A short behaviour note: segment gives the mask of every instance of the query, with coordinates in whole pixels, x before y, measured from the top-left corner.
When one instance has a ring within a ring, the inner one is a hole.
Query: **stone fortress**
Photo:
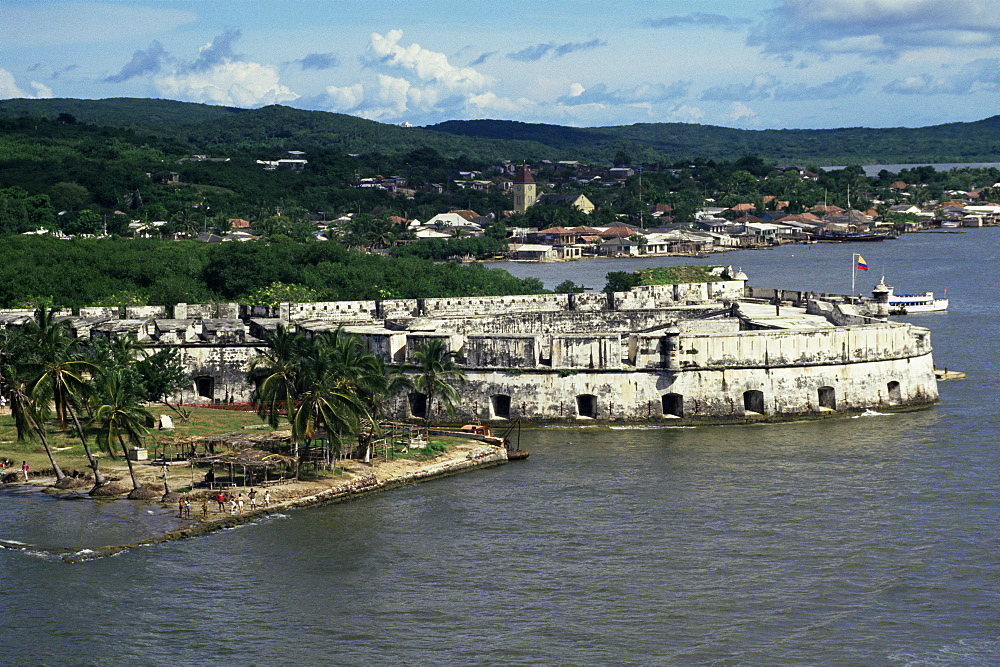
[[[370,349],[388,363],[406,366],[417,348],[428,338],[439,338],[456,354],[469,381],[461,389],[458,421],[593,422],[718,423],[819,417],[868,410],[899,410],[929,405],[939,399],[928,329],[887,320],[888,290],[876,289],[872,300],[748,287],[745,273],[720,268],[714,282],[638,287],[626,292],[279,304],[276,308],[232,304],[176,305],[169,314],[165,307],[89,308],[60,313],[76,337],[132,335],[146,347],[177,346],[194,382],[180,399],[187,403],[248,402],[253,388],[247,374],[248,362],[264,348],[261,337],[281,323],[308,335],[343,327],[363,338]],[[410,391],[388,400],[389,417],[415,420],[426,415],[426,396]],[[0,326],[17,326],[34,313],[30,310],[0,310]]]

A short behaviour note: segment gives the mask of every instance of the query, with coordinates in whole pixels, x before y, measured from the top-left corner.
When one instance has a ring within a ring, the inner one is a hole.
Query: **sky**
[[[76,1],[0,0],[0,98],[162,98],[248,108],[273,104],[343,113],[388,123],[430,124],[453,119],[500,119],[586,127],[658,122],[682,122],[752,129],[921,126],[980,119],[1000,114],[1000,0],[497,0],[188,0],[126,0]]]

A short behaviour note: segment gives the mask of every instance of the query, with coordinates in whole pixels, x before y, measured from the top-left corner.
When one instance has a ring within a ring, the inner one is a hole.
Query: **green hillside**
[[[157,99],[116,98],[103,100],[48,99],[0,101],[0,119],[24,117],[54,118],[66,113],[83,122],[122,128],[181,141],[205,150],[267,148],[311,150],[325,149],[348,153],[399,155],[430,148],[447,157],[489,161],[508,160],[571,159],[609,165],[617,155],[626,154],[631,160],[676,162],[696,158],[725,161],[743,155],[755,155],[771,163],[852,164],[1000,161],[1000,115],[979,121],[915,128],[843,128],[823,130],[748,130],[684,123],[652,123],[623,126],[584,128],[494,120],[449,121],[424,128],[406,128],[341,114],[276,106],[247,110]]]
[[[597,154],[607,162],[617,150],[627,153],[635,160],[660,160],[673,161],[696,157],[716,160],[729,159],[742,155],[756,155],[768,161],[784,162],[859,164],[939,162],[985,162],[1000,161],[1000,115],[979,121],[917,128],[844,128],[824,130],[743,130],[705,125],[677,123],[658,123],[596,128],[575,128],[504,121],[449,121],[428,128],[470,137],[482,137],[494,140],[528,140],[541,142],[563,153],[573,153],[581,161]]]

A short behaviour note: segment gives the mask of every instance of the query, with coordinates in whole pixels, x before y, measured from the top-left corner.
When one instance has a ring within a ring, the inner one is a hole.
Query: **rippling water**
[[[950,288],[952,311],[909,318],[932,329],[937,363],[969,372],[967,381],[943,383],[938,407],[913,413],[758,426],[636,429],[552,428],[524,432],[521,443],[533,451],[530,460],[389,492],[347,504],[301,510],[202,538],[133,550],[112,558],[69,565],[49,555],[60,547],[80,549],[158,530],[173,519],[123,501],[98,505],[9,490],[0,495],[0,542],[14,548],[0,550],[0,615],[5,639],[1,656],[10,664],[164,664],[223,662],[238,664],[858,664],[971,665],[1000,663],[1000,598],[998,360],[996,252],[1000,229],[952,235],[917,235],[860,248],[870,265],[892,265],[891,280],[909,289]],[[822,290],[851,277],[843,266],[858,246],[812,245],[729,255],[724,260],[745,267],[754,284]],[[598,281],[621,264],[577,263],[516,268],[552,280]]]

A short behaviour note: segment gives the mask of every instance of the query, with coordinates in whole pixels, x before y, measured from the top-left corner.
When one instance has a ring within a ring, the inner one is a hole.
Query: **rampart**
[[[796,418],[874,409],[901,409],[926,405],[938,399],[929,332],[919,327],[874,319],[860,307],[819,299],[815,294],[766,291],[747,287],[743,275],[710,283],[642,287],[619,293],[302,303],[286,303],[275,307],[179,304],[173,308],[89,308],[60,314],[76,337],[86,338],[131,335],[147,348],[176,347],[192,378],[192,387],[177,398],[186,402],[243,402],[251,400],[253,381],[248,375],[249,362],[265,348],[264,337],[280,323],[312,336],[341,327],[361,337],[373,353],[413,374],[413,353],[429,338],[440,338],[456,356],[467,378],[458,410],[458,420],[708,422]],[[388,400],[389,415],[400,420],[426,417],[426,397],[411,390]],[[33,311],[0,311],[0,326],[20,326]]]

